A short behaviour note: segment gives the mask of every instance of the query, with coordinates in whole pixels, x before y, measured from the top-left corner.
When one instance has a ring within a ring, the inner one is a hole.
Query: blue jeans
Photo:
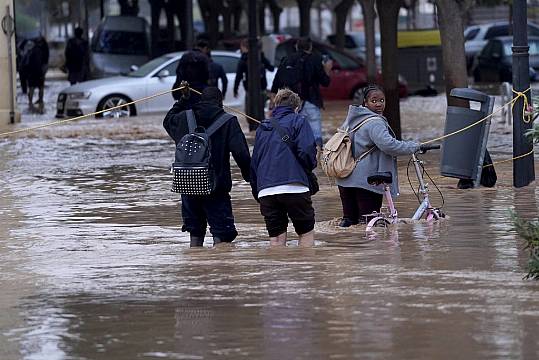
[[[206,232],[208,222],[210,226],[210,233],[214,236],[219,237],[222,242],[232,242],[238,234],[235,227],[230,196],[226,193],[222,194],[214,194],[206,196],[200,196],[182,195],[181,200],[182,216],[184,224],[181,231],[188,232],[195,237],[204,237]]]
[[[313,104],[307,101],[305,101],[301,110],[299,114],[306,116],[309,123],[313,132],[317,146],[322,147],[323,143],[322,137],[321,118],[321,113],[320,108]]]

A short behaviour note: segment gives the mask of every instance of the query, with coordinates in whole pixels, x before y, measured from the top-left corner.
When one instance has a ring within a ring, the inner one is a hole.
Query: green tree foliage
[[[525,277],[525,279],[530,279],[539,280],[539,221],[531,221],[522,219],[514,213],[511,213],[511,217],[516,231],[526,242],[525,250],[529,252],[530,257],[528,261],[528,273]]]

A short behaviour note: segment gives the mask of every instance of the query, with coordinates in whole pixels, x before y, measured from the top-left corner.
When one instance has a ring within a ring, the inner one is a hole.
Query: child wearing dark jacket
[[[301,101],[298,95],[288,89],[281,89],[274,98],[275,106],[272,115],[272,119],[263,121],[257,130],[251,165],[251,185],[254,197],[259,201],[261,214],[263,215],[270,238],[270,246],[285,246],[287,239],[287,230],[289,218],[292,222],[296,232],[299,236],[299,246],[314,246],[314,230],[315,218],[312,203],[307,172],[313,170],[316,166],[316,144],[314,136],[308,121],[304,116],[297,114]]]

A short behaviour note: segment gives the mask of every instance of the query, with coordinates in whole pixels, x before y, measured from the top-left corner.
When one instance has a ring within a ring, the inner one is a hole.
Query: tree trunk
[[[263,1],[258,1],[257,5],[258,17],[258,32],[259,36],[265,35],[266,34],[265,13],[266,6],[266,2],[262,0]]]
[[[376,4],[380,19],[382,58],[382,77],[386,99],[386,106],[384,114],[386,117],[397,138],[401,139],[400,105],[398,85],[398,53],[397,42],[398,14],[403,0],[377,0]]]
[[[240,29],[241,20],[241,18],[243,11],[243,6],[241,1],[239,0],[228,0],[229,7],[230,7],[233,18],[232,24],[234,33],[238,33]]]
[[[155,57],[159,55],[158,45],[159,37],[159,20],[161,12],[164,6],[164,0],[149,0],[150,4],[151,14],[151,39],[152,53],[152,57]]]
[[[165,5],[165,11],[167,22],[167,29],[168,51],[172,51],[175,50],[175,25],[174,21],[176,12],[173,5],[172,6],[172,1],[168,1]],[[183,34],[182,36],[182,41],[183,39]]]
[[[226,39],[231,37],[232,35],[232,10],[228,3],[223,3],[221,9],[223,20],[223,37]]]
[[[265,1],[268,5],[272,14],[273,24],[273,32],[277,34],[280,30],[280,14],[282,13],[283,9],[278,5],[276,0],[265,0]]]
[[[375,20],[376,16],[375,9],[375,0],[359,0],[362,10],[364,24],[364,28],[366,43],[366,57],[367,75],[367,79],[369,83],[375,83],[376,79],[376,73],[377,69],[375,48],[376,48],[375,37]]]
[[[450,0],[436,0],[436,5],[438,9],[438,20],[441,38],[442,48],[442,57],[446,89],[446,94],[448,105],[464,105],[462,100],[453,99],[449,97],[451,89],[458,87],[468,87],[468,82],[466,60],[464,46],[464,34],[463,36],[464,27],[463,20],[471,4],[471,0],[464,1]]]
[[[120,8],[120,15],[123,16],[138,16],[139,11],[138,0],[118,0],[118,1]]]
[[[219,13],[219,9],[215,6],[215,2],[211,0],[199,0],[198,2],[203,19],[205,24],[206,34],[208,34],[208,38],[211,48],[215,48],[217,44],[218,38],[219,24],[218,19]]]
[[[345,45],[345,31],[346,21],[351,8],[355,0],[342,0],[334,7],[334,12],[336,15],[336,35],[335,44],[338,49],[343,50]]]
[[[310,36],[310,23],[311,21],[310,12],[313,0],[297,0],[300,16],[300,36],[305,37]]]

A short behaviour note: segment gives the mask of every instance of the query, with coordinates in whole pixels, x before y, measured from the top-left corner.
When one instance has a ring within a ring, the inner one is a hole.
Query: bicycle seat
[[[391,172],[379,172],[372,175],[367,178],[367,182],[372,185],[379,185],[384,183],[387,184],[391,184],[392,182],[392,176]]]

